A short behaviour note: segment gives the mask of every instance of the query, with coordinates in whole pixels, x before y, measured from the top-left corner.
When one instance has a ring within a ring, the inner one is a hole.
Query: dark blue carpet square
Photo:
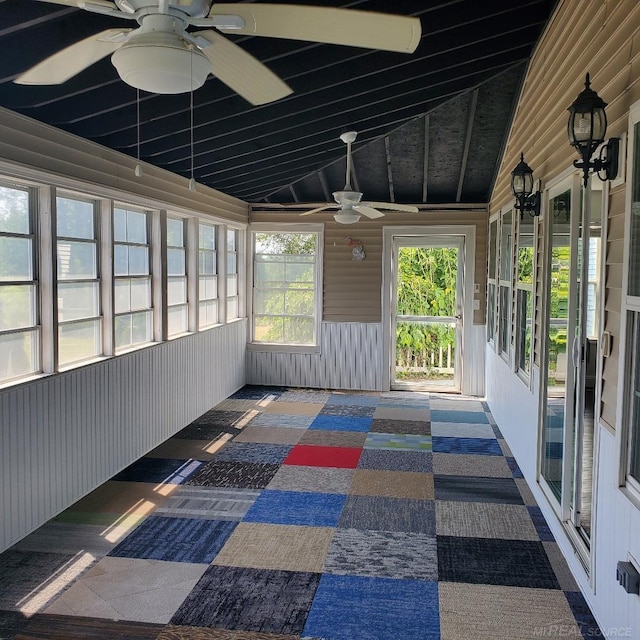
[[[304,627],[320,578],[318,573],[217,566],[210,566],[171,619],[171,624],[218,629],[219,637],[231,638],[237,635],[224,630],[241,630],[261,632],[260,637],[268,637],[262,634],[286,634],[286,638],[299,637]],[[249,637],[249,634],[237,634],[242,637]],[[198,637],[206,637],[193,630]]]
[[[488,420],[484,412],[476,411],[448,410],[432,409],[430,413],[431,422],[449,422],[460,423],[487,424]]]
[[[231,399],[256,400],[278,399],[287,389],[280,387],[276,387],[252,385],[247,385],[242,388],[230,396]]]
[[[490,438],[461,438],[438,436],[433,436],[432,441],[433,453],[472,454],[495,456],[502,456],[503,454],[498,442]]]
[[[497,585],[549,589],[560,589],[555,573],[549,561],[542,542],[532,541],[437,536],[438,562],[439,580],[449,582]]]
[[[358,465],[359,469],[387,470],[396,471],[426,472],[429,473],[433,472],[432,452],[414,451],[397,451],[378,449],[363,449]]]
[[[528,510],[534,525],[541,541],[555,541],[555,539],[540,508],[536,506],[527,506]]]
[[[514,457],[507,457],[505,458],[514,478],[524,478],[524,476],[516,461]]]
[[[281,464],[289,453],[292,447],[287,445],[245,442],[231,442],[224,447],[216,456],[216,460],[221,461],[237,461],[253,463]]]
[[[166,517],[150,516],[107,555],[111,556],[179,562],[209,564],[224,545],[238,523],[233,521],[206,520]]]
[[[336,526],[346,499],[346,495],[308,492],[265,490],[260,495],[244,517],[245,522],[326,527]]]
[[[603,638],[605,637],[593,615],[582,593],[580,592],[565,592],[565,596],[580,628],[582,635],[585,640],[595,638]],[[619,631],[627,632],[627,637],[632,637],[628,635],[632,630],[628,627],[622,627]],[[619,637],[623,637],[622,632]]]
[[[303,636],[335,640],[440,640],[438,586],[435,582],[386,578],[323,574],[304,628]]]
[[[322,415],[318,415],[308,428],[315,430],[354,431],[357,432],[368,432],[373,418],[367,417]]]
[[[156,458],[141,458],[112,478],[113,480],[122,481],[147,482],[157,484],[181,484],[187,480],[197,471],[203,466],[203,462],[195,460]]]
[[[436,475],[434,479],[435,491],[435,500],[512,504],[522,505],[523,501],[519,489],[512,478],[490,478],[466,476]]]

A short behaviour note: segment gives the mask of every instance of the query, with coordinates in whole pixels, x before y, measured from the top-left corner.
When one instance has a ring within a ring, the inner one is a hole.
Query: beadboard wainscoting
[[[0,460],[2,517],[0,521],[0,551],[6,548],[89,492],[241,387],[245,381],[246,319],[229,324],[7,389],[0,391]]]

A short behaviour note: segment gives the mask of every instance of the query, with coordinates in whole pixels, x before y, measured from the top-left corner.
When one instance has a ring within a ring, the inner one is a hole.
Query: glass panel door
[[[446,391],[460,391],[460,379],[458,362],[462,331],[461,276],[464,241],[462,237],[422,237],[418,238],[396,238],[394,246],[394,268],[395,278],[393,295],[392,334],[395,338],[391,385],[392,389],[412,389]]]

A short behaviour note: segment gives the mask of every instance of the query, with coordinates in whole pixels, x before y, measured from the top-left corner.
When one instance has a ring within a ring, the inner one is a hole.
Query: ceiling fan
[[[392,211],[398,211],[414,213],[418,213],[418,207],[394,203],[374,202],[361,202],[362,193],[352,189],[350,181],[351,177],[352,158],[351,147],[357,136],[357,132],[349,131],[340,135],[340,139],[347,145],[346,166],[346,177],[344,189],[332,193],[336,203],[330,203],[300,214],[302,216],[309,215],[329,209],[339,209],[338,213],[334,214],[335,221],[342,224],[352,224],[358,222],[362,214],[371,219],[379,218],[385,215],[380,209]]]
[[[50,85],[61,84],[108,55],[123,81],[136,88],[159,94],[175,94],[193,91],[203,85],[210,72],[253,105],[265,104],[290,95],[291,88],[257,59],[221,34],[230,33],[335,44],[398,52],[413,53],[420,42],[421,24],[418,18],[342,8],[285,4],[219,3],[208,0],[39,0],[79,8],[91,12],[137,21],[138,28],[108,29],[84,39],[54,54],[17,77],[16,83],[30,85]],[[188,27],[206,27],[201,31],[188,31]]]

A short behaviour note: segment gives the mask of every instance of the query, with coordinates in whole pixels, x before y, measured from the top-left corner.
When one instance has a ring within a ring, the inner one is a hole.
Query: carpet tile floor
[[[551,620],[572,637],[600,637],[600,631],[509,448],[484,402],[470,398],[421,393],[357,393],[247,386],[215,407],[0,556],[0,640],[529,640],[545,636]]]

